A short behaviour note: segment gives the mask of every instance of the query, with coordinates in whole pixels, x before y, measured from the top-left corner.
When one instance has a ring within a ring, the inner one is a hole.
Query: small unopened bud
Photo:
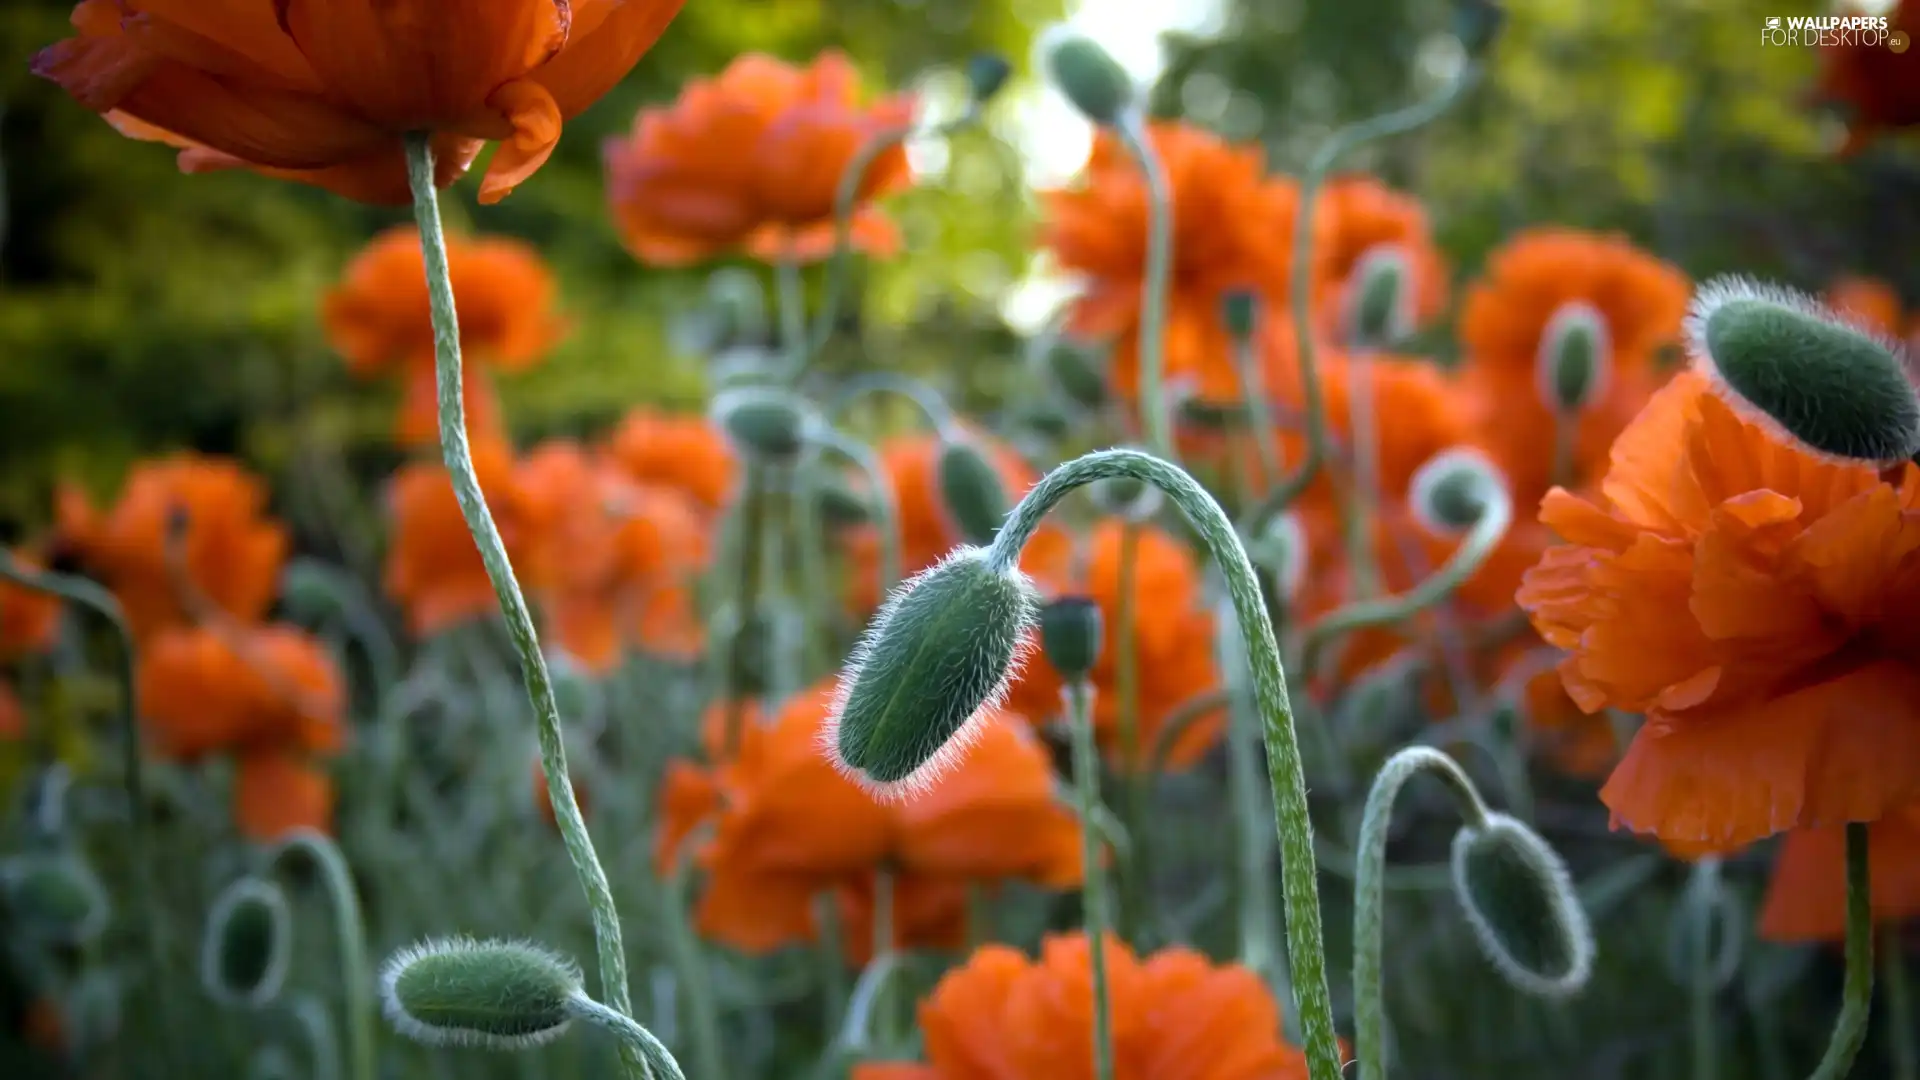
[[[191,513],[187,506],[177,501],[168,505],[165,521],[166,541],[169,545],[176,545],[185,541],[191,526]]]
[[[1010,413],[1010,421],[1013,426],[1042,440],[1050,441],[1063,439],[1073,431],[1074,417],[1070,415],[1063,403],[1046,398],[1035,398],[1013,404]]]
[[[1883,464],[1904,461],[1920,451],[1920,404],[1902,348],[1854,324],[1808,296],[1785,288],[1727,277],[1699,288],[1687,320],[1686,332],[1696,368],[1708,376],[1719,393],[1748,414],[1818,454]]]
[[[1505,21],[1505,9],[1495,0],[1455,0],[1454,23],[1455,34],[1469,58],[1483,57],[1496,41]]]
[[[1031,582],[1016,568],[996,569],[983,548],[961,547],[893,591],[855,648],[837,686],[824,737],[829,758],[848,775],[882,797],[904,795],[924,786],[963,752],[983,717],[999,704],[1020,667],[1036,620],[1037,599]]]
[[[867,499],[856,492],[839,476],[824,471],[810,479],[814,498],[818,507],[821,521],[828,530],[837,530],[866,523],[872,518],[872,507]]]
[[[1478,451],[1456,448],[1438,453],[1419,468],[1410,482],[1409,501],[1416,520],[1425,528],[1436,535],[1452,535],[1471,528],[1487,510],[1492,493],[1504,483],[1497,468]]]
[[[1221,310],[1223,324],[1228,334],[1237,341],[1245,341],[1252,338],[1256,330],[1259,316],[1259,299],[1257,294],[1250,289],[1236,288],[1227,291],[1223,296]]]
[[[1006,84],[1012,73],[1011,63],[1002,55],[991,52],[981,52],[972,56],[966,66],[966,73],[973,101],[976,106],[983,105],[992,100]]]
[[[1082,114],[1095,123],[1111,127],[1117,125],[1135,105],[1136,91],[1132,78],[1104,48],[1070,28],[1057,26],[1043,36],[1041,43],[1043,66],[1049,78]]]
[[[1346,337],[1353,348],[1380,350],[1405,340],[1413,332],[1415,295],[1411,270],[1405,250],[1398,244],[1380,244],[1366,250],[1350,275],[1346,303]]]
[[[1249,560],[1271,575],[1276,593],[1280,599],[1290,601],[1297,598],[1305,577],[1309,552],[1304,530],[1296,514],[1286,512],[1271,517],[1251,540],[1248,549]]]
[[[1061,337],[1053,337],[1044,344],[1043,362],[1047,376],[1063,395],[1078,405],[1090,409],[1099,409],[1109,398],[1108,387],[1100,356],[1092,346]]]
[[[963,434],[944,440],[937,464],[937,479],[944,506],[961,539],[968,543],[983,546],[989,544],[1005,520],[1009,507],[1008,496],[998,471],[984,453]]]
[[[766,386],[738,386],[722,390],[713,400],[712,413],[736,444],[750,454],[768,463],[787,463],[796,458],[803,447],[807,422],[803,405],[788,392]]]
[[[1082,596],[1065,596],[1044,604],[1039,615],[1042,653],[1065,682],[1072,683],[1088,679],[1102,648],[1102,617],[1100,608],[1092,599]]]
[[[1611,344],[1606,321],[1601,313],[1585,302],[1572,300],[1556,310],[1541,335],[1537,365],[1538,386],[1541,399],[1555,412],[1569,414],[1578,411],[1604,394],[1611,366]]]
[[[0,895],[11,923],[26,937],[61,946],[80,946],[97,939],[105,927],[109,917],[109,900],[104,888],[86,861],[69,854],[32,854],[17,856],[0,863]]]
[[[671,325],[673,342],[680,351],[710,356],[745,343],[761,343],[769,333],[764,287],[753,273],[737,266],[718,270],[708,278],[704,304]]]
[[[1590,924],[1560,856],[1530,828],[1507,814],[1491,813],[1481,826],[1464,826],[1454,839],[1451,858],[1452,884],[1482,951],[1494,967],[1517,989],[1542,997],[1568,997],[1583,988],[1591,973],[1595,948]]]
[[[532,943],[456,938],[422,942],[396,953],[382,969],[381,988],[386,1016],[398,1032],[421,1043],[439,1046],[471,1046],[504,1050],[524,1049],[545,1044],[565,1033],[573,1016],[573,1001],[581,992],[581,972],[573,962]]]
[[[225,1005],[258,1009],[276,999],[284,982],[291,955],[292,918],[283,892],[269,881],[246,877],[229,885],[216,899],[208,916],[201,952],[201,981],[209,994]]]

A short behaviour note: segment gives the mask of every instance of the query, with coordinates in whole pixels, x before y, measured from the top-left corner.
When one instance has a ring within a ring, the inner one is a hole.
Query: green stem
[[[1511,500],[1501,485],[1489,484],[1482,514],[1444,565],[1437,571],[1406,592],[1394,596],[1350,604],[1332,611],[1307,627],[1302,641],[1300,670],[1311,679],[1322,651],[1335,639],[1344,634],[1403,621],[1444,600],[1468,578],[1474,575],[1504,537],[1512,519]]]
[[[799,265],[791,259],[781,259],[775,267],[777,304],[782,328],[782,346],[795,355],[808,347],[809,339],[805,308],[805,288]]]
[[[1873,931],[1870,891],[1869,849],[1870,825],[1861,821],[1846,824],[1846,877],[1847,909],[1843,1006],[1833,1028],[1827,1049],[1812,1076],[1812,1080],[1845,1080],[1864,1041],[1870,1013],[1874,978]]]
[[[884,957],[891,963],[897,963],[895,916],[896,880],[891,870],[882,868],[875,872],[874,884],[871,952],[875,961]],[[890,993],[890,979],[881,979],[873,988],[870,1008],[878,1018],[883,1044],[890,1045],[896,1032],[893,1004],[895,995]]]
[[[1255,338],[1250,335],[1234,341],[1234,356],[1247,406],[1249,423],[1254,427],[1256,449],[1261,467],[1260,484],[1250,490],[1262,489],[1279,481],[1282,468],[1282,458],[1278,436],[1278,425],[1266,387]],[[1250,503],[1242,503],[1239,509],[1244,511]]]
[[[881,548],[881,568],[880,595],[885,596],[902,577],[899,530],[891,485],[888,476],[870,447],[833,428],[826,428],[813,434],[821,445],[836,450],[860,469],[868,484],[875,525]]]
[[[843,926],[835,892],[828,890],[817,894],[814,899],[816,920],[820,928],[819,955],[822,966],[825,998],[823,1003],[824,1029],[830,1044],[843,1023],[848,996],[845,958],[843,954]]]
[[[631,1012],[625,952],[617,907],[581,813],[569,774],[557,702],[531,615],[477,477],[469,448],[462,390],[463,380],[458,319],[434,180],[433,154],[427,133],[412,133],[405,139],[408,174],[422,247],[435,343],[439,430],[444,462],[460,509],[492,583],[520,663],[522,676],[535,714],[544,774],[561,836],[591,910],[604,996],[610,1009],[623,1014]],[[627,1076],[655,1080],[644,1057],[623,1042],[621,1056]]]
[[[1264,824],[1268,814],[1260,784],[1260,728],[1249,690],[1246,668],[1237,655],[1224,658],[1229,701],[1228,752],[1228,784],[1237,822],[1239,850],[1240,961],[1266,983],[1284,992],[1277,994],[1282,1002],[1290,999],[1274,939],[1275,917],[1271,883],[1273,845]]]
[[[333,913],[344,996],[346,1038],[351,1077],[355,1080],[376,1080],[378,1070],[374,1038],[375,1010],[372,992],[374,977],[367,955],[365,925],[353,876],[339,848],[329,837],[310,829],[299,829],[280,842],[275,861],[296,850],[318,868]]]
[[[688,915],[690,902],[688,862],[692,849],[690,844],[675,862],[665,901],[668,922],[665,935],[686,1008],[697,1072],[702,1078],[726,1076],[725,1060],[716,1007],[708,980],[708,964],[701,955],[699,939],[691,926]]]
[[[1342,155],[1369,142],[1415,130],[1444,114],[1479,77],[1479,67],[1469,60],[1439,93],[1427,100],[1340,129],[1319,148],[1300,179],[1290,276],[1290,302],[1302,389],[1307,444],[1304,458],[1293,472],[1270,491],[1252,520],[1258,523],[1287,508],[1315,479],[1327,453],[1326,416],[1316,368],[1311,299],[1314,207],[1320,185]]]
[[[1920,1080],[1920,1047],[1917,1043],[1916,1028],[1920,1026],[1920,1017],[1915,1014],[1907,957],[1901,945],[1900,930],[1896,924],[1890,923],[1882,927],[1883,973],[1887,989],[1886,1006],[1889,1055],[1893,1068],[1893,1080]]]
[[[1148,231],[1138,345],[1139,383],[1147,446],[1154,455],[1171,462],[1179,461],[1170,433],[1170,423],[1164,389],[1164,343],[1169,281],[1173,264],[1174,220],[1171,189],[1165,170],[1153,148],[1140,117],[1136,114],[1115,125],[1113,130],[1136,161],[1148,192]]]
[[[1347,495],[1347,511],[1342,522],[1354,597],[1362,601],[1377,597],[1381,589],[1380,572],[1371,541],[1371,524],[1379,496],[1378,447],[1373,404],[1372,358],[1362,350],[1351,356],[1349,381],[1350,483]]]
[[[825,546],[826,542],[817,493],[811,489],[798,492],[799,506],[789,516],[792,543],[797,547],[803,597],[810,626],[818,619],[819,631],[808,635],[807,663],[802,683],[807,683],[833,668],[835,660],[831,630],[834,618]],[[808,471],[798,474],[803,485],[813,475]],[[809,442],[808,456],[817,455],[817,448]]]
[[[731,606],[734,616],[723,699],[725,703],[724,752],[729,759],[738,749],[744,717],[745,694],[750,654],[760,630],[757,618],[763,558],[762,545],[765,530],[766,488],[761,466],[750,461],[746,465],[741,497],[743,510],[736,539],[738,546],[737,586]]]
[[[576,994],[568,1003],[570,1012],[575,1018],[602,1028],[615,1036],[621,1046],[623,1058],[630,1055],[643,1063],[643,1068],[665,1080],[686,1080],[685,1074],[669,1050],[647,1029],[622,1012],[608,1007],[582,994]]]
[[[1385,1080],[1384,1052],[1383,953],[1385,852],[1394,804],[1403,785],[1418,773],[1429,772],[1448,782],[1464,823],[1469,827],[1484,827],[1489,813],[1473,782],[1453,759],[1431,748],[1411,747],[1396,754],[1383,767],[1372,786],[1365,805],[1356,860],[1355,889],[1354,974],[1356,1048],[1360,1080]]]
[[[1105,947],[1110,925],[1108,886],[1097,831],[1089,826],[1100,805],[1100,763],[1092,713],[1093,688],[1085,679],[1072,681],[1063,691],[1072,739],[1075,781],[1082,818],[1082,850],[1084,866],[1083,905],[1084,930],[1089,946],[1093,1003],[1092,1032],[1093,1080],[1113,1080],[1115,1073],[1111,1008]]]
[[[1131,941],[1144,923],[1145,897],[1148,887],[1142,824],[1145,806],[1145,786],[1149,780],[1137,756],[1140,728],[1139,702],[1137,569],[1140,538],[1138,525],[1130,520],[1122,523],[1118,563],[1118,594],[1115,635],[1115,677],[1119,708],[1118,735],[1121,763],[1121,811],[1124,830],[1133,846],[1133,857],[1122,883],[1122,900],[1117,922],[1121,938]]]
[[[1715,1009],[1715,1000],[1718,987],[1715,977],[1712,945],[1716,914],[1715,896],[1718,892],[1720,863],[1717,858],[1707,857],[1696,862],[1686,899],[1685,917],[1691,934],[1689,962],[1690,1020],[1692,1068],[1689,1080],[1717,1080],[1719,1073],[1719,1043]]]
[[[1115,449],[1088,454],[1054,469],[1023,497],[987,554],[990,566],[1008,571],[1047,513],[1073,489],[1105,478],[1127,478],[1152,484],[1164,492],[1187,516],[1225,577],[1241,634],[1247,643],[1256,699],[1262,716],[1280,846],[1289,956],[1312,1080],[1340,1080],[1342,1059],[1328,986],[1310,812],[1285,672],[1259,580],[1225,512],[1208,492],[1176,465],[1138,451]]]
[[[29,569],[4,550],[0,550],[0,578],[22,588],[53,595],[97,614],[111,624],[120,647],[116,674],[121,690],[117,719],[122,746],[122,783],[129,802],[130,830],[138,888],[143,900],[139,905],[151,978],[159,983],[171,969],[166,960],[168,946],[153,850],[154,843],[145,783],[138,717],[140,713],[134,639],[121,604],[111,592],[83,577]],[[177,1023],[175,997],[161,984],[153,991],[160,997],[163,1053],[162,1064],[169,1067],[181,1059],[177,1041],[184,1029]]]

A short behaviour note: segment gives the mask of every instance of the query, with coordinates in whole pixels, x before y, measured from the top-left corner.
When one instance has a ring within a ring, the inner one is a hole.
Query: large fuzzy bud
[[[1538,834],[1510,815],[1489,813],[1482,824],[1464,826],[1454,838],[1451,862],[1453,888],[1484,955],[1508,982],[1524,992],[1548,998],[1568,997],[1583,988],[1591,974],[1595,949],[1590,923],[1561,858]]]
[[[398,1032],[423,1044],[513,1050],[543,1045],[564,1034],[574,1016],[574,1002],[581,994],[581,973],[575,963],[532,943],[456,938],[421,942],[394,955],[383,968],[380,981],[386,1016]]]

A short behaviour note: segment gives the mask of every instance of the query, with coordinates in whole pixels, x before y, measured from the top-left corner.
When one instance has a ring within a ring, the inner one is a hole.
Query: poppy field
[[[1920,1080],[1920,362],[1915,273],[1920,3],[1777,11],[1748,3],[1397,0],[1379,5],[1095,0],[23,0],[0,24],[0,704],[0,1077],[105,1080],[1470,1080]],[[1127,43],[1132,16],[1156,19],[1150,66]]]

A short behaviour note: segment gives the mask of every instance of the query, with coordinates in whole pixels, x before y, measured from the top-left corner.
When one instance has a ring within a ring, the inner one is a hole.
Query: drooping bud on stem
[[[977,107],[984,105],[995,97],[1005,85],[1012,73],[1012,66],[1004,56],[991,52],[981,52],[972,56],[965,67],[973,103]]]
[[[202,945],[200,977],[204,986],[215,999],[232,1007],[259,1008],[273,1001],[283,986],[291,955],[292,917],[285,896],[276,885],[261,878],[243,878],[229,885],[216,900],[209,915]]]
[[[804,404],[787,391],[765,386],[738,386],[725,389],[715,396],[711,411],[728,435],[747,453],[767,464],[789,464],[797,459],[804,445],[809,420]]]
[[[1082,596],[1064,596],[1050,602],[1041,607],[1039,618],[1042,653],[1064,682],[1071,684],[1088,679],[1102,648],[1102,615],[1099,607],[1092,599]]]
[[[1396,244],[1381,244],[1368,249],[1362,256],[1349,277],[1345,306],[1346,338],[1351,347],[1366,350],[1382,350],[1406,339],[1413,332],[1415,296],[1410,265],[1404,248]]]
[[[1038,344],[1042,365],[1047,378],[1066,398],[1087,409],[1098,409],[1105,404],[1109,396],[1107,383],[1098,354],[1094,348],[1063,336],[1050,335]]]
[[[1041,44],[1043,67],[1050,79],[1082,114],[1095,123],[1110,127],[1116,126],[1136,105],[1136,89],[1132,78],[1104,48],[1071,28],[1056,26],[1043,35]]]
[[[1581,300],[1565,303],[1554,312],[1541,336],[1537,365],[1538,388],[1541,398],[1551,410],[1561,414],[1574,414],[1605,394],[1612,363],[1610,338],[1605,318],[1594,308]]]
[[[581,973],[573,962],[532,943],[454,938],[426,941],[396,953],[383,968],[380,981],[386,1015],[396,1030],[415,1041],[435,1046],[471,1046],[504,1050],[524,1049],[545,1044],[564,1034],[574,1016],[573,1000],[581,994]]]
[[[990,543],[1005,519],[1009,504],[1007,493],[997,470],[980,448],[966,435],[955,432],[943,438],[936,473],[943,504],[958,534],[966,543],[983,546]]]
[[[1513,817],[1493,812],[1482,825],[1467,825],[1454,837],[1451,862],[1453,887],[1484,955],[1508,982],[1524,992],[1547,998],[1568,997],[1584,987],[1591,973],[1595,949],[1591,927],[1562,859],[1537,833]]]
[[[79,946],[95,940],[105,928],[109,917],[109,898],[90,865],[72,854],[24,854],[0,862],[0,899],[14,928],[25,938],[62,946]]]
[[[1259,299],[1256,293],[1247,288],[1234,288],[1226,291],[1222,299],[1221,308],[1222,322],[1229,336],[1236,341],[1243,342],[1252,338],[1256,332],[1259,316]]]
[[[1504,8],[1495,0],[1455,0],[1454,24],[1455,34],[1468,57],[1476,59],[1485,55],[1495,43],[1504,24],[1506,15]]]
[[[1909,361],[1901,347],[1857,326],[1810,297],[1784,288],[1736,278],[1721,278],[1698,289],[1685,326],[1694,366],[1709,377],[1716,391],[1756,421],[1821,455],[1886,464],[1907,460],[1920,450],[1920,393],[1916,393]]]
[[[962,547],[899,587],[887,600],[855,648],[841,676],[823,735],[828,756],[842,771],[881,797],[898,797],[921,787],[964,750],[982,717],[999,703],[1020,666],[1036,619],[1037,600],[1031,582],[1016,568],[996,569],[982,548]]]
[[[1456,447],[1436,455],[1418,469],[1409,486],[1409,502],[1418,522],[1436,535],[1453,535],[1470,528],[1481,520],[1497,490],[1503,487],[1497,468],[1478,451]]]

